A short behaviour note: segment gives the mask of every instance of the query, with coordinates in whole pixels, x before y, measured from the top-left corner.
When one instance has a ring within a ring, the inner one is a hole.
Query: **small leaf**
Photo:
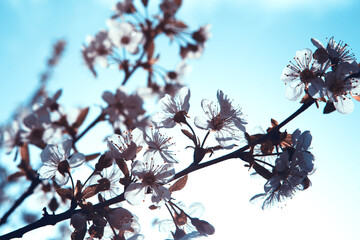
[[[87,155],[85,156],[86,162],[91,161],[95,159],[99,156],[100,156],[100,153],[95,153],[93,154]]]
[[[87,108],[82,109],[75,122],[73,125],[73,127],[77,128],[81,126],[85,119],[88,113],[89,109],[89,107],[85,107]]]
[[[184,129],[181,129],[182,133],[186,136],[191,140],[193,140],[194,135],[188,131]]]
[[[360,95],[355,95],[351,94],[351,95],[355,100],[360,101]]]
[[[14,181],[23,176],[25,176],[25,173],[20,171],[18,172],[16,172],[12,174],[7,177],[7,181]]]
[[[188,175],[185,175],[185,176],[177,180],[169,189],[170,192],[178,191],[184,188],[186,184],[188,179]]]
[[[95,196],[98,192],[97,189],[99,185],[100,184],[93,184],[95,185],[91,185],[84,189],[84,191],[82,193],[82,197],[85,199]]]
[[[325,114],[331,113],[332,112],[336,110],[336,109],[333,102],[329,101],[328,101],[325,106],[323,112]]]
[[[151,210],[155,210],[159,208],[158,207],[154,205],[153,205],[149,206],[150,211]]]
[[[53,212],[55,212],[59,206],[59,204],[55,197],[53,197],[50,201],[48,205],[49,209]]]
[[[85,226],[84,228],[76,229],[74,231],[71,235],[71,240],[83,240],[86,234],[87,230],[87,229]]]
[[[29,166],[30,157],[29,154],[29,150],[28,145],[29,144],[25,143],[20,147],[20,151],[21,159],[24,163],[25,165]]]
[[[184,22],[180,21],[175,21],[174,24],[175,27],[180,28],[188,28],[188,27]]]
[[[115,158],[115,160],[120,169],[126,177],[129,176],[129,171],[126,163],[124,159],[122,158]]]
[[[147,57],[149,60],[152,59],[155,48],[154,40],[153,42],[152,40],[149,44],[147,51]]]
[[[80,181],[78,179],[77,181],[74,192],[75,198],[77,200],[81,200],[82,196],[81,192],[83,187]]]
[[[60,188],[58,189],[56,189],[57,194],[61,196],[62,198],[69,199],[71,200],[72,198],[72,191],[70,189]]]
[[[271,123],[272,127],[274,127],[278,125],[278,123],[275,119],[271,118]]]
[[[103,155],[99,158],[98,163],[96,163],[95,168],[96,171],[101,171],[105,168],[107,168],[111,166],[113,162],[113,159],[109,157],[105,154]]]

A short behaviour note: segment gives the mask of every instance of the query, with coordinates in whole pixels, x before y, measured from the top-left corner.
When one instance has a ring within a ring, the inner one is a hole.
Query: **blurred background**
[[[183,4],[177,15],[194,30],[205,24],[211,23],[211,37],[201,58],[189,61],[192,71],[183,78],[191,90],[190,111],[191,121],[198,115],[203,114],[200,103],[204,97],[216,101],[216,93],[219,88],[232,99],[234,104],[240,106],[248,121],[247,132],[260,127],[264,129],[270,126],[270,118],[282,121],[301,106],[298,102],[291,102],[284,97],[285,85],[280,79],[283,69],[294,56],[296,51],[306,48],[316,50],[309,39],[315,38],[326,44],[328,38],[334,36],[336,41],[343,40],[355,55],[359,57],[360,49],[359,14],[360,2],[353,0],[295,0],[291,1],[279,0],[183,0]],[[194,202],[201,202],[206,209],[203,218],[215,226],[216,232],[210,239],[359,239],[360,191],[359,123],[360,115],[360,104],[355,102],[355,111],[347,116],[336,112],[326,115],[322,114],[324,105],[320,104],[320,108],[312,107],[283,128],[292,133],[297,128],[303,131],[310,130],[313,136],[312,152],[315,156],[316,171],[310,178],[312,186],[304,192],[300,192],[280,206],[267,210],[261,210],[261,203],[250,203],[249,199],[256,194],[263,192],[264,179],[250,177],[242,161],[230,160],[191,174],[187,186],[173,196],[188,205]],[[6,123],[17,106],[27,100],[37,88],[40,76],[45,67],[52,46],[59,38],[67,41],[66,50],[49,83],[49,90],[54,93],[61,88],[63,93],[59,101],[68,109],[90,106],[90,112],[84,125],[88,124],[96,117],[104,103],[101,97],[103,91],[108,90],[112,92],[121,84],[122,76],[116,68],[105,69],[96,67],[99,76],[95,79],[85,65],[81,55],[81,48],[88,35],[95,35],[98,31],[107,27],[105,21],[113,14],[111,7],[117,2],[108,0],[53,1],[45,0],[1,0],[0,5],[0,27],[1,31],[0,46],[0,123]],[[148,239],[165,239],[168,235],[160,233],[151,223],[160,213],[152,212],[145,206],[136,215],[143,221],[141,233]],[[104,124],[79,142],[79,150],[85,153],[95,148],[105,149],[103,129],[111,133],[111,128]],[[172,46],[168,39],[164,39],[158,47],[165,67],[174,68],[180,61],[177,47]],[[146,83],[145,75],[136,73],[126,87],[132,92],[137,85]],[[9,225],[0,227],[1,235],[22,225],[14,213]],[[0,163],[16,170],[16,165],[13,161],[13,156],[1,152]],[[57,239],[59,233],[53,231],[51,226],[45,228],[49,235],[41,239]],[[11,199],[0,204],[1,215],[9,208]],[[40,229],[24,236],[25,240],[30,239],[45,231]],[[22,190],[7,188],[15,198],[21,194]],[[29,197],[22,207],[34,206],[34,200]],[[33,211],[39,218],[43,205]],[[155,10],[157,1],[149,1]]]

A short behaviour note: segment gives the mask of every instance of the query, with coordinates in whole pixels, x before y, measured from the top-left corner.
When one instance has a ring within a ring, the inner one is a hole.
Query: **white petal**
[[[352,100],[346,97],[338,96],[336,102],[334,102],[334,105],[338,112],[345,114],[348,114],[352,112],[354,108],[354,104]]]
[[[70,159],[69,160],[69,164],[71,168],[74,168],[79,166],[83,164],[86,160],[85,156],[83,155],[85,154],[78,153],[74,153]]]
[[[293,86],[289,85],[286,90],[285,95],[289,100],[294,101],[298,99],[304,92],[305,88],[304,84],[300,83]]]
[[[197,127],[201,129],[208,130],[206,129],[210,129],[210,121],[205,119],[202,117],[195,117],[194,122],[194,123],[196,126]]]
[[[145,198],[145,192],[147,188],[146,186],[145,186],[141,183],[131,183],[127,188],[124,195],[125,198],[130,204],[135,205],[140,204]]]
[[[69,178],[69,174],[65,173],[65,176],[63,175],[58,171],[56,171],[55,174],[55,180],[58,185],[64,185],[68,182]]]
[[[188,112],[189,110],[190,105],[189,102],[190,96],[190,92],[189,88],[185,87],[184,87],[180,90],[179,95],[180,102],[181,108],[181,110]]]
[[[54,175],[55,177],[55,172],[57,171],[57,167],[46,165],[42,165],[38,171],[39,175],[40,175],[40,179],[49,179],[53,177]]]

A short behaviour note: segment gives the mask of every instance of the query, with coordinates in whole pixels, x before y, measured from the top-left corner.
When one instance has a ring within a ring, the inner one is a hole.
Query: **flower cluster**
[[[359,82],[360,72],[360,68],[353,55],[348,49],[348,45],[341,42],[336,42],[333,37],[330,38],[326,47],[319,41],[315,39],[310,39],[316,48],[315,53],[309,49],[305,49],[297,52],[293,62],[291,61],[289,65],[283,71],[281,78],[288,86],[286,92],[286,97],[293,101],[297,100],[305,93],[302,101],[306,101],[308,97],[327,103],[323,113],[328,113],[334,111],[335,109],[341,113],[347,114],[353,111],[354,105],[351,99],[359,100],[360,86]]]
[[[181,1],[171,0],[165,0],[160,3],[159,8],[160,12],[152,16],[151,18],[142,16],[141,12],[131,0],[127,0],[116,4],[113,8],[114,14],[107,22],[108,29],[99,31],[95,36],[88,37],[87,44],[83,46],[82,53],[83,58],[87,66],[96,77],[97,75],[95,67],[98,64],[104,67],[111,65],[117,65],[120,70],[124,72],[124,79],[122,85],[127,82],[131,74],[139,68],[141,68],[148,72],[148,79],[146,88],[138,92],[145,95],[149,93],[158,95],[161,97],[167,93],[174,96],[180,88],[184,86],[180,78],[187,72],[189,68],[186,63],[186,59],[198,58],[202,55],[206,42],[211,36],[210,31],[211,25],[202,26],[197,30],[190,32],[188,26],[182,21],[176,18],[176,13],[181,5]],[[160,58],[160,54],[156,54],[156,39],[162,36],[167,37],[172,42],[179,43],[180,55],[181,60],[175,70],[168,70],[158,65]],[[143,6],[148,12],[148,1],[142,1]]]
[[[247,122],[240,107],[236,106],[231,98],[221,90],[217,90],[216,101],[203,99],[199,105],[204,112],[194,117],[190,111],[190,89],[184,86],[182,78],[189,68],[186,60],[200,57],[210,36],[210,25],[205,25],[194,31],[190,31],[188,26],[176,17],[182,0],[161,0],[157,14],[149,15],[148,0],[143,0],[137,5],[131,0],[123,0],[113,7],[114,14],[107,22],[108,29],[100,31],[83,46],[82,55],[86,65],[96,77],[95,67],[99,64],[105,67],[115,64],[124,76],[121,85],[101,94],[106,106],[101,107],[99,116],[84,129],[82,127],[90,107],[79,109],[77,115],[71,116],[58,102],[63,90],[59,90],[51,97],[43,84],[31,100],[31,106],[15,114],[12,124],[0,127],[0,145],[9,154],[16,148],[15,161],[20,157],[18,171],[8,176],[8,182],[23,176],[32,182],[30,189],[20,198],[24,199],[40,184],[42,192],[52,197],[47,206],[54,214],[49,215],[45,206],[42,219],[32,226],[44,226],[49,218],[51,224],[69,217],[72,228],[71,239],[85,239],[142,240],[139,218],[129,211],[137,205],[147,205],[151,211],[167,210],[172,219],[156,221],[161,231],[166,231],[172,239],[183,240],[204,237],[215,233],[215,228],[208,222],[200,218],[202,208],[198,203],[188,209],[180,203],[176,203],[176,193],[185,187],[190,173],[229,159],[235,159],[246,162],[245,167],[265,179],[264,192],[254,196],[250,200],[263,199],[262,209],[267,208],[294,196],[297,191],[307,189],[311,184],[309,177],[314,171],[314,157],[310,151],[312,137],[309,131],[296,130],[291,134],[279,129],[307,109],[302,107],[280,124],[271,118],[271,128],[251,135],[245,128]],[[302,103],[326,102],[325,114],[336,110],[342,113],[350,113],[354,107],[351,98],[359,100],[359,88],[360,67],[347,45],[330,38],[326,47],[317,40],[311,39],[317,50],[306,49],[296,52],[295,58],[283,71],[281,78],[287,86],[286,97],[294,101],[301,98]],[[178,45],[181,60],[175,69],[169,70],[158,65],[160,59],[156,39],[162,35]],[[100,122],[108,123],[112,127],[97,144],[103,144],[105,148],[93,149],[86,155],[77,143]],[[128,93],[124,86],[138,69],[144,69],[147,75],[147,85]],[[56,66],[64,47],[64,42],[60,41],[54,48],[54,53],[48,62],[48,67]],[[155,95],[160,111],[154,115],[144,104],[149,96]],[[32,166],[40,165],[29,161],[33,147],[40,151],[41,168],[35,170]],[[51,71],[42,74],[41,82],[45,84]],[[181,150],[191,151],[192,157],[185,157]],[[66,208],[66,212],[55,214],[60,208]],[[184,163],[187,167],[179,170]],[[19,231],[27,231],[26,227]]]
[[[312,140],[312,137],[309,131],[302,132],[297,129],[291,135],[291,145],[283,149],[283,152],[279,153],[275,160],[275,165],[271,167],[271,174],[269,171],[268,180],[264,187],[265,192],[254,196],[250,201],[260,198],[265,198],[262,208],[265,208],[274,205],[274,203],[282,201],[287,198],[291,198],[297,190],[302,190],[306,189],[310,186],[310,182],[308,175],[312,173],[314,169],[314,156],[308,151]],[[256,170],[260,172],[259,168],[254,168]],[[266,163],[268,167],[271,163]]]

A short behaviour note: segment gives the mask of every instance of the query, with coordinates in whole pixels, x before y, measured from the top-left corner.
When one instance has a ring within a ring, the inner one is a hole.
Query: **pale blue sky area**
[[[212,36],[201,59],[189,61],[192,71],[184,79],[191,89],[191,114],[192,119],[201,112],[200,101],[204,98],[216,100],[216,89],[221,89],[241,107],[247,116],[249,131],[258,125],[267,128],[271,118],[281,121],[301,106],[298,102],[291,102],[284,97],[285,87],[280,78],[283,69],[294,56],[296,51],[306,48],[315,49],[309,39],[316,38],[324,43],[332,36],[349,44],[356,57],[360,57],[360,14],[360,2],[348,0],[317,1],[245,0],[238,1],[224,0],[183,0],[184,5],[177,16],[194,29],[206,23],[212,23]],[[360,234],[358,229],[360,212],[360,169],[359,144],[360,128],[358,124],[360,117],[360,104],[355,102],[355,111],[347,116],[336,112],[329,115],[322,115],[323,104],[318,109],[314,106],[284,128],[291,132],[298,128],[311,131],[313,135],[312,151],[316,158],[316,171],[310,178],[313,184],[311,188],[298,194],[283,209],[261,210],[260,204],[252,204],[248,202],[252,196],[263,191],[264,180],[250,178],[242,162],[233,160],[197,173],[189,177],[190,184],[175,196],[189,202],[203,202],[206,209],[205,219],[214,224],[216,229],[215,236],[207,239],[331,239],[358,239]],[[97,67],[99,76],[96,80],[82,62],[80,50],[87,37],[106,27],[105,21],[112,14],[111,9],[114,1],[91,0],[72,1],[28,0],[0,0],[0,101],[1,105],[0,122],[5,121],[13,109],[36,88],[40,73],[44,70],[51,46],[58,38],[64,38],[68,43],[65,53],[50,82],[50,90],[54,92],[59,88],[63,88],[63,94],[59,101],[69,108],[89,105],[96,109],[96,105],[102,104],[101,95],[104,90],[114,91],[123,77],[116,69],[103,69]],[[173,46],[175,50],[170,50],[168,56],[160,50],[168,68],[175,67],[179,61],[177,46]],[[146,83],[141,74],[136,74],[128,88],[132,88],[138,83]],[[168,41],[162,41],[158,48],[168,48]],[[151,230],[144,226],[145,231]]]

